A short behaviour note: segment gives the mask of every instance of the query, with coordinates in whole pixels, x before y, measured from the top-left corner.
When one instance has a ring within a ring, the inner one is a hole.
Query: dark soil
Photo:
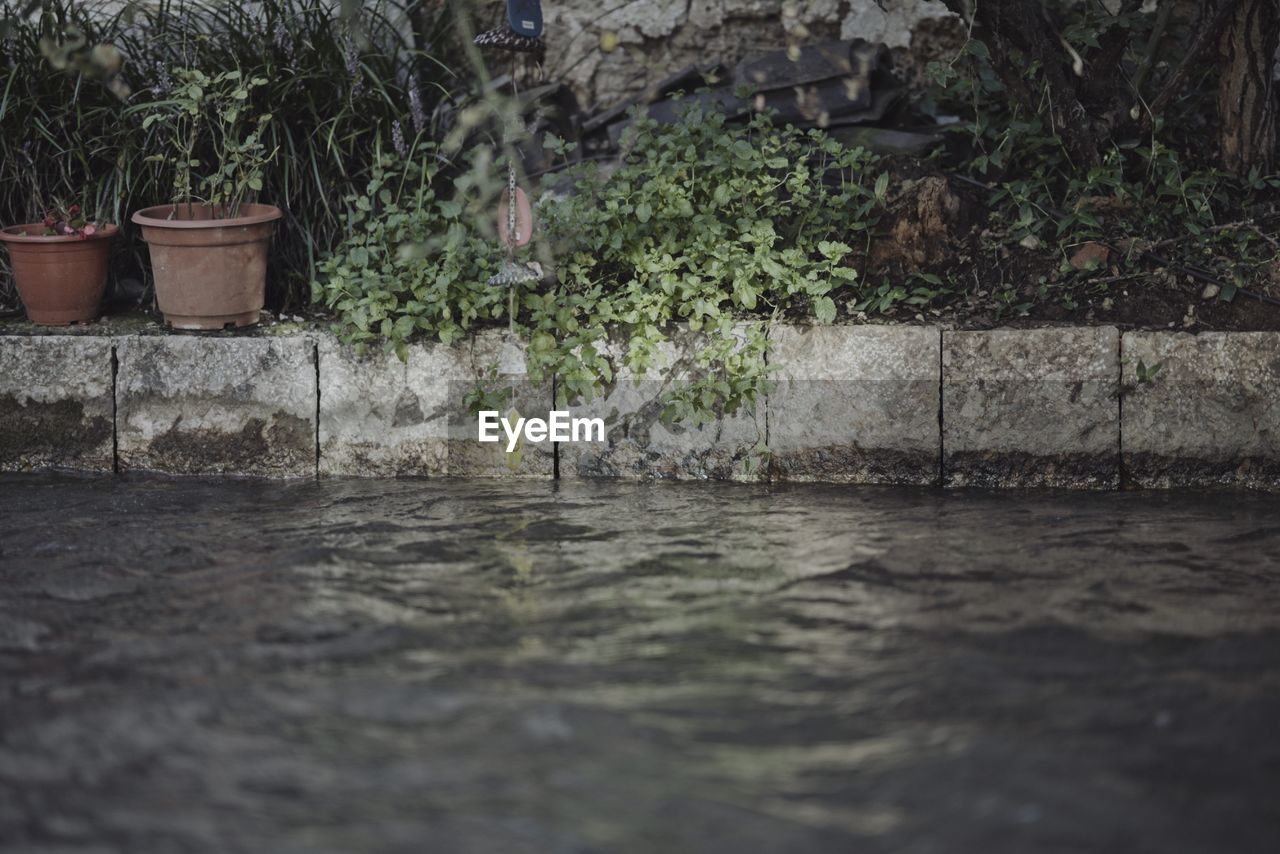
[[[986,191],[916,161],[898,158],[889,163],[894,187],[904,187],[877,231],[877,239],[862,264],[861,291],[887,284],[914,295],[923,288],[938,291],[926,305],[898,304],[882,315],[858,312],[848,299],[835,294],[842,318],[852,322],[881,320],[939,322],[966,329],[1066,324],[1197,331],[1280,331],[1280,305],[1266,299],[1280,300],[1280,267],[1254,269],[1229,301],[1206,291],[1207,279],[1190,274],[1173,257],[1167,267],[1131,248],[1125,260],[1124,247],[1140,246],[1141,237],[1121,235],[1109,240],[1110,262],[1096,269],[1075,271],[1068,262],[1081,247],[1072,245],[1027,248],[1010,242],[987,220]],[[944,210],[930,211],[921,199],[939,197],[936,184],[940,177],[948,181],[952,196]],[[928,251],[922,253],[920,241],[910,239],[913,227],[916,234],[927,234]],[[923,281],[919,274],[937,276],[941,286]],[[1231,280],[1225,275],[1209,277],[1222,286]],[[1161,235],[1148,240],[1162,240],[1171,236]]]
[[[1206,283],[1150,264],[1148,271],[1122,275],[1116,268],[1099,270],[1092,276],[1067,283],[1052,281],[1058,274],[1058,258],[1018,249],[1008,257],[950,270],[953,276],[973,282],[972,289],[952,296],[940,306],[936,320],[949,321],[964,329],[983,329],[1001,326],[1030,327],[1053,324],[1110,325],[1135,329],[1173,329],[1189,331],[1280,331],[1280,306],[1252,298],[1239,290],[1232,301],[1204,297]],[[1264,284],[1256,293],[1280,298],[1280,288]],[[999,293],[1015,293],[1018,299],[1011,307],[1000,300]],[[1047,282],[1044,294],[1038,284],[1043,277]]]
[[[1156,329],[1170,328],[1191,331],[1280,331],[1280,305],[1271,304],[1239,294],[1230,302],[1202,298],[1204,284],[1174,277],[1149,276],[1109,285],[1114,296],[1097,298],[1073,310],[1057,303],[1043,303],[1035,306],[1027,316],[1003,321],[1003,325],[1034,325],[1046,322],[1056,322],[1118,325],[1127,328]],[[972,328],[984,328],[974,316],[968,325]]]

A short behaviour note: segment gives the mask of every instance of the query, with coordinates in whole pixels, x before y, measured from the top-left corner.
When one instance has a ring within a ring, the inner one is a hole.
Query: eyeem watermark
[[[605,442],[605,424],[603,418],[574,418],[566,410],[553,410],[548,413],[549,419],[517,417],[514,422],[494,410],[481,410],[478,414],[478,441],[485,443],[501,442],[505,434],[507,453],[513,453],[519,444],[522,437],[526,442],[535,443],[549,440],[556,442]]]

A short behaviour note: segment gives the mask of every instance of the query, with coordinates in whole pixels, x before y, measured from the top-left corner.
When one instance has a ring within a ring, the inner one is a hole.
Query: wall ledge
[[[0,333],[0,471],[55,469],[285,477],[350,476],[702,479],[1097,489],[1227,486],[1280,491],[1280,333],[1125,331],[1103,326],[957,331],[922,325],[774,326],[767,351],[776,386],[756,408],[697,428],[663,425],[658,417],[662,392],[691,372],[685,356],[697,338],[678,335],[660,355],[660,367],[637,379],[622,370],[602,396],[570,409],[576,417],[600,417],[608,429],[605,443],[533,443],[508,456],[503,443],[480,444],[467,398],[481,382],[509,388],[519,414],[542,417],[553,408],[554,380],[536,384],[524,377],[522,346],[499,329],[486,329],[452,345],[412,344],[406,362],[377,352],[360,356],[322,329],[292,324],[248,334],[167,334],[103,324],[50,334],[8,324]]]

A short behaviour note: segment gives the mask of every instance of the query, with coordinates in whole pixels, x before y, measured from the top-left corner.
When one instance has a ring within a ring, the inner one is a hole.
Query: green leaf
[[[402,339],[407,339],[413,332],[415,328],[416,322],[414,317],[406,315],[398,318],[395,322],[393,330],[395,337]]]
[[[874,194],[877,199],[882,201],[886,198],[889,182],[889,174],[886,172],[880,174],[876,181],[874,188]]]
[[[821,323],[828,324],[833,322],[836,317],[836,306],[834,300],[830,297],[824,296],[813,299],[813,307],[814,315]]]

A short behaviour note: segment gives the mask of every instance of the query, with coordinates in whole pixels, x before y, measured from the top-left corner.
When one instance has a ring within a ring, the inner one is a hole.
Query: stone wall
[[[936,23],[951,17],[939,0],[819,0],[566,0],[546,0],[544,7],[547,59],[543,74],[546,80],[564,80],[572,86],[584,107],[608,106],[683,68],[715,61],[733,62],[753,52],[772,50],[813,39],[858,37],[900,49],[913,47],[913,38],[922,22]],[[496,19],[498,8],[490,6],[477,14],[477,26],[486,27]]]
[[[755,409],[698,426],[661,423],[662,393],[694,370],[685,335],[663,349],[660,368],[638,378],[621,369],[600,398],[570,408],[574,417],[600,417],[607,428],[603,443],[529,443],[510,456],[500,444],[480,444],[470,400],[478,384],[512,391],[506,404],[525,416],[544,417],[555,405],[554,377],[535,384],[524,375],[522,347],[502,330],[487,330],[450,345],[411,345],[405,361],[379,353],[360,355],[319,330],[275,335],[55,334],[0,335],[0,471],[59,469],[285,477],[390,476],[772,480],[965,486],[1045,486],[1079,488],[1222,486],[1280,489],[1280,333],[1121,332],[1111,326],[961,331],[906,325],[809,327],[782,325],[769,330],[767,357],[777,382]]]

